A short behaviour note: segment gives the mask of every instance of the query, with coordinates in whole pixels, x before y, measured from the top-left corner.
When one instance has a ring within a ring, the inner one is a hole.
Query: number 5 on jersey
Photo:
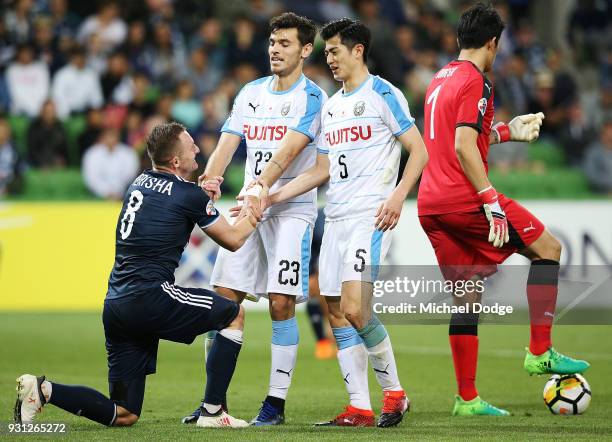
[[[340,167],[340,173],[339,175],[341,179],[345,179],[348,178],[348,169],[346,164],[344,160],[346,159],[346,155],[345,154],[341,154],[338,158],[338,163]]]

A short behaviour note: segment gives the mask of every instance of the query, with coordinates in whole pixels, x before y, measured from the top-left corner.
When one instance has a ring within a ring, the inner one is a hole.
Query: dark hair
[[[286,29],[297,28],[298,39],[303,47],[307,44],[314,44],[314,42],[317,30],[315,23],[310,19],[306,17],[298,15],[292,12],[287,12],[272,18],[269,23],[271,32],[275,32],[280,29]]]
[[[505,23],[502,20],[499,14],[490,4],[486,5],[480,2],[467,9],[460,17],[457,30],[458,41],[460,49],[475,49],[483,47],[486,43],[494,37],[497,37],[496,44],[498,44],[501,34],[505,27]]]
[[[170,122],[155,126],[149,135],[146,140],[147,153],[154,165],[168,165],[174,154],[179,135],[187,129],[182,124],[175,122]]]
[[[348,18],[343,18],[338,20],[326,23],[321,30],[321,35],[324,40],[328,40],[339,34],[339,36],[342,44],[346,46],[351,50],[356,44],[360,44],[364,46],[363,59],[364,63],[367,63],[367,58],[370,46],[371,36],[369,28],[359,21]]]

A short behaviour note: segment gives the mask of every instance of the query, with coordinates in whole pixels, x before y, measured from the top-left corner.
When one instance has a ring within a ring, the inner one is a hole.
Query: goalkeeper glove
[[[517,116],[511,120],[508,124],[501,122],[494,125],[492,129],[496,132],[499,142],[501,143],[509,141],[519,141],[532,142],[538,138],[541,125],[544,118],[544,114],[540,112],[536,114],[529,114]]]
[[[490,186],[478,192],[478,195],[482,202],[485,215],[489,223],[490,228],[488,240],[495,247],[501,248],[506,243],[509,241],[509,234],[506,216],[498,201],[498,196],[496,190],[491,186]]]

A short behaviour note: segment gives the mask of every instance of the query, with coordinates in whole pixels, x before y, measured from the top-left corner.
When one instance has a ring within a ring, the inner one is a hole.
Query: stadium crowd
[[[455,0],[419,1],[383,0],[322,0],[318,1],[276,0],[199,1],[195,0],[144,0],[85,2],[74,0],[3,0],[0,27],[0,195],[21,191],[23,171],[80,167],[88,189],[99,198],[117,199],[146,161],[143,142],[152,126],[173,119],[186,125],[200,147],[202,166],[215,146],[219,131],[241,86],[268,73],[268,19],[287,9],[322,23],[345,16],[359,18],[372,29],[373,39],[369,60],[371,70],[401,88],[408,99],[412,113],[422,129],[423,96],[434,73],[457,55],[454,24],[462,9],[471,2]],[[545,161],[535,161],[533,146],[511,143],[491,149],[490,166],[504,174],[514,170],[546,171],[550,157],[558,160],[560,167],[582,169],[594,191],[612,195],[612,34],[610,1],[574,1],[564,16],[560,46],[546,44],[535,30],[533,2],[520,0],[494,2],[508,24],[494,71],[496,118],[504,122],[516,114],[542,111],[547,115],[536,151]],[[325,64],[320,41],[304,72],[331,95],[338,89]],[[226,180],[236,193],[243,179],[239,166],[235,178]],[[234,158],[237,167],[244,158],[244,153]]]

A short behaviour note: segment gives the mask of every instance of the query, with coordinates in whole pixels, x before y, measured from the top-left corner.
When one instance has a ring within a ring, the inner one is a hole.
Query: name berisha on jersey
[[[152,177],[144,173],[136,178],[131,185],[143,187],[147,189],[151,189],[160,193],[163,194],[171,195],[172,188],[173,186],[173,182],[160,178]]]
[[[355,126],[342,128],[325,133],[326,139],[329,145],[333,146],[337,144],[349,142],[354,142],[360,140],[367,140],[371,138],[372,134],[372,129],[370,125],[365,126]]]

